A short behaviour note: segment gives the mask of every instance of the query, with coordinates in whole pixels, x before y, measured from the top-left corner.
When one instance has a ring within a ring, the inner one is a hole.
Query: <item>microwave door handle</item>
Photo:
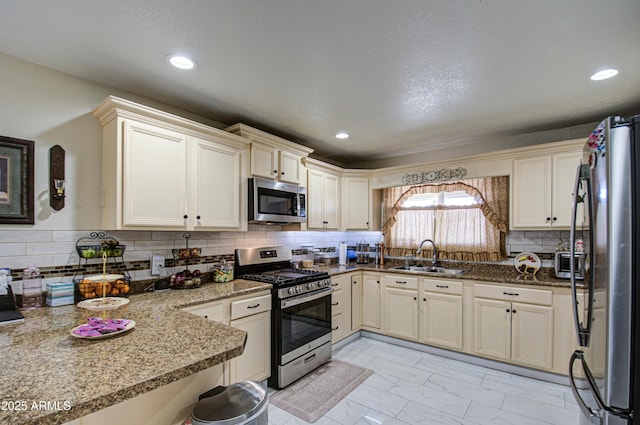
[[[575,258],[575,247],[577,220],[577,214],[578,204],[584,202],[584,198],[579,195],[583,180],[586,186],[588,217],[590,221],[593,216],[593,197],[591,191],[591,181],[589,176],[590,170],[588,164],[581,164],[577,169],[573,195],[569,248],[570,248],[570,275],[574,322],[579,345],[583,347],[588,347],[590,342],[593,304],[592,300],[594,287],[593,282],[593,273],[588,273],[589,277],[588,288],[588,299],[583,301],[587,304],[587,321],[586,325],[580,322],[580,314],[578,310],[577,289]],[[592,242],[594,237],[589,237],[589,244],[590,242],[589,256],[593,256]]]

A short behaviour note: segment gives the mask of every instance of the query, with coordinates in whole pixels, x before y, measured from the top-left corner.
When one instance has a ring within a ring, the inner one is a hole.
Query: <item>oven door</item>
[[[279,346],[280,364],[286,364],[300,355],[296,350],[309,345],[315,349],[314,341],[331,339],[331,294],[334,288],[324,288],[313,292],[280,300],[280,325],[280,339],[276,342]]]

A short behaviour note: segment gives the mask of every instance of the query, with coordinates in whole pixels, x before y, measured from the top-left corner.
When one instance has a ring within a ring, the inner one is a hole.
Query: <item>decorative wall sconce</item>
[[[56,145],[49,149],[50,192],[50,206],[57,211],[62,209],[65,204],[65,151],[60,145]]]

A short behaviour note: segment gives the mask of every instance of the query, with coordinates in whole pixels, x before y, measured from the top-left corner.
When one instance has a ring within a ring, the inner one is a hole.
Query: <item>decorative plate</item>
[[[129,303],[129,299],[121,297],[98,297],[100,298],[88,299],[80,302],[76,305],[79,307],[94,311],[98,311],[111,310],[116,309]]]
[[[85,280],[93,282],[110,282],[115,281],[119,279],[123,279],[124,277],[123,275],[117,274],[101,274],[99,275],[95,275],[86,277],[82,280]]]
[[[70,333],[73,337],[81,339],[103,339],[118,335],[128,331],[135,327],[135,321],[126,319],[106,319],[103,323],[105,327],[110,323],[122,321],[126,322],[123,328],[118,330],[104,333],[100,333],[101,323],[97,322],[93,324],[87,324],[78,326],[72,329]],[[100,334],[94,335],[89,335],[85,333],[90,330],[94,330]],[[101,321],[103,319],[98,319],[92,318],[95,320]]]
[[[529,252],[523,252],[516,255],[514,260],[514,264],[517,271],[522,274],[529,275],[533,275],[540,269],[542,264],[540,258],[536,254]]]

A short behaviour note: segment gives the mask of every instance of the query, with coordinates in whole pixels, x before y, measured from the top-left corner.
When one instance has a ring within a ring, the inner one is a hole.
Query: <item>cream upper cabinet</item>
[[[517,159],[513,160],[511,203],[511,229],[520,229],[568,228],[570,224],[572,207],[572,196],[577,168],[582,157],[581,152],[568,152],[536,157]],[[583,217],[581,208],[578,212],[578,218]]]
[[[290,183],[297,184],[301,184],[301,157],[290,152],[284,151],[265,145],[253,142],[251,146],[251,159],[250,163],[251,169],[251,175],[264,178]]]
[[[381,284],[380,274],[364,272],[362,276],[363,282],[362,313],[362,324],[363,328],[371,330],[380,330],[382,325],[381,314],[382,309]]]
[[[419,338],[420,342],[457,350],[463,350],[463,283],[451,280],[433,280],[424,278],[420,286],[421,290],[419,315],[420,319],[420,333]]]
[[[339,225],[338,201],[339,197],[339,185],[340,177],[322,171],[314,170],[308,170],[307,183],[307,227],[310,229],[337,229]]]
[[[246,205],[247,191],[246,184],[249,142],[241,137],[115,97],[108,97],[93,113],[103,124],[103,164],[102,171],[103,193],[102,217],[104,229],[119,230],[247,230]]]
[[[304,166],[302,164],[302,159],[308,156],[314,150],[246,125],[238,123],[225,129],[227,131],[245,137],[251,141],[250,168],[250,175],[295,184],[305,184]]]
[[[541,369],[551,369],[553,365],[553,343],[554,333],[553,322],[552,291],[523,288],[502,287],[477,284],[474,289],[475,293],[474,303],[475,317],[474,352],[479,355],[510,361]]]
[[[370,214],[371,216],[370,191],[369,178],[365,177],[349,177],[343,176],[342,179],[343,194],[342,199],[343,225],[343,230],[367,230],[371,229],[370,223],[371,221]]]

